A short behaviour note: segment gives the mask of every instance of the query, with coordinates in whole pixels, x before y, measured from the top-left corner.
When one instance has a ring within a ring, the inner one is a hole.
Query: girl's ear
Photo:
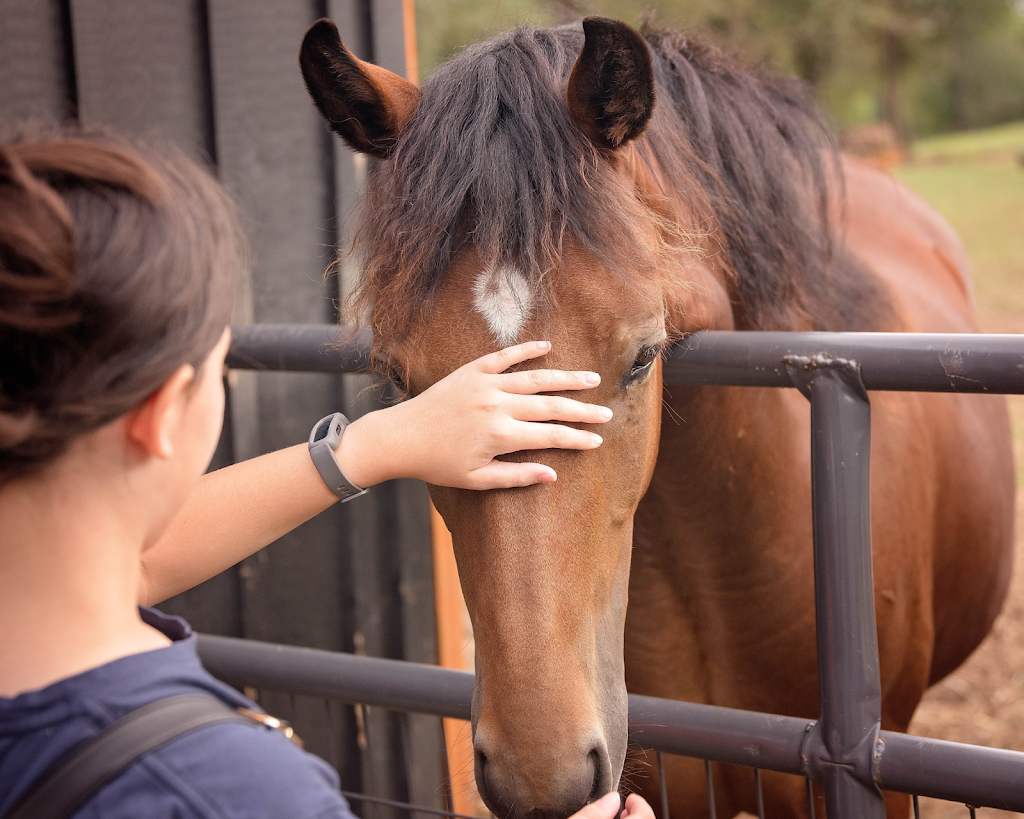
[[[589,17],[583,20],[585,43],[572,71],[566,90],[566,99],[571,116],[578,126],[598,148],[615,149],[643,134],[652,114],[655,100],[653,69],[648,46],[640,34],[624,23],[601,17]]]
[[[420,91],[416,86],[390,71],[358,59],[342,44],[337,27],[331,20],[321,19],[306,32],[300,50],[299,61],[305,84],[319,111],[352,149],[379,158],[385,158],[390,154],[411,116],[420,96]]]
[[[175,435],[187,402],[188,391],[196,376],[193,365],[185,364],[180,367],[148,398],[131,412],[127,419],[127,432],[130,440],[150,456],[166,460],[174,454]]]

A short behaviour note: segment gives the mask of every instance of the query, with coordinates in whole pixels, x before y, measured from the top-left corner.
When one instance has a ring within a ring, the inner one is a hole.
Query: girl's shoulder
[[[324,761],[303,751],[280,732],[254,723],[221,722],[193,730],[150,752],[98,792],[75,817],[195,817],[229,819],[255,817],[308,819],[351,819],[351,813],[339,793],[337,775]],[[169,636],[176,641],[166,648],[129,656],[11,699],[0,698],[0,815],[4,814],[28,788],[72,750],[120,718],[151,702],[178,695],[200,693],[220,700],[232,708],[258,708],[238,692],[214,679],[203,669],[196,654],[195,639],[186,627]]]
[[[207,726],[182,736],[143,758],[115,782],[100,792],[80,815],[110,818],[149,816],[199,817],[213,819],[248,819],[258,817],[272,819],[354,819],[338,789],[337,775],[323,760],[305,752],[277,731],[260,726],[231,722]]]

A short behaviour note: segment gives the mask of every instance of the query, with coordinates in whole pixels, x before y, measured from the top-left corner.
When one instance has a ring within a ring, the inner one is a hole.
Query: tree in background
[[[912,58],[905,75],[909,122],[914,131],[921,133],[966,129],[1024,118],[1024,3],[1006,0],[933,0],[930,19],[932,29],[925,38],[910,44]]]
[[[1021,35],[1021,15],[1013,0],[856,0],[851,7],[861,35],[878,49],[878,69],[881,85],[881,116],[890,123],[904,142],[912,132],[958,129],[991,124],[1024,115],[1024,39]]]
[[[644,23],[692,29],[731,52],[807,80],[839,129],[881,119],[889,122],[900,139],[909,141],[910,136],[989,125],[1024,117],[1024,0],[663,0],[653,3],[649,0],[421,0],[415,4],[422,62],[427,72],[462,46],[524,21],[546,26],[596,13],[638,25]]]

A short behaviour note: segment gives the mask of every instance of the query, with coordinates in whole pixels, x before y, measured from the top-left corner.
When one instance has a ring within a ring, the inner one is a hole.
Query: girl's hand
[[[653,811],[649,804],[640,796],[636,794],[630,794],[626,799],[623,808],[618,792],[611,792],[600,799],[587,805],[569,819],[614,819],[622,806],[621,819],[655,819]]]
[[[511,373],[503,372],[515,364],[542,356],[550,350],[549,342],[528,342],[493,353],[468,363],[407,402],[363,416],[346,428],[336,455],[347,477],[362,488],[395,477],[415,477],[432,484],[478,490],[527,486],[556,480],[554,469],[540,463],[516,463],[494,460],[499,455],[523,450],[555,448],[584,450],[597,448],[603,440],[597,434],[548,421],[594,424],[610,421],[613,411],[602,406],[539,393],[590,389],[601,383],[598,373],[537,369]]]
[[[626,798],[625,803],[620,819],[655,819],[654,812],[650,805],[644,798],[637,794],[631,794]]]

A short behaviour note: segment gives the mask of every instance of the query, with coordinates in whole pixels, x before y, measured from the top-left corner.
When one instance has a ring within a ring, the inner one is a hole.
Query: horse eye
[[[388,377],[401,397],[404,398],[408,396],[409,392],[408,386],[404,372],[395,365],[388,365],[387,370]]]
[[[661,345],[656,345],[641,349],[624,381],[624,386],[628,386],[640,380],[649,373],[654,362],[660,354],[661,350]]]

